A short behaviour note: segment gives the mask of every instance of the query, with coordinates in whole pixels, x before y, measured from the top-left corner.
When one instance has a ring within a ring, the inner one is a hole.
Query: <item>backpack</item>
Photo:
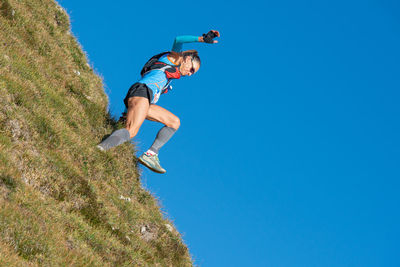
[[[150,58],[145,64],[142,69],[140,73],[142,77],[147,73],[152,70],[156,69],[161,70],[166,74],[168,80],[169,79],[179,79],[180,77],[180,73],[177,66],[168,64],[163,62],[160,62],[159,59],[163,56],[170,53],[169,50],[168,52],[164,52],[156,55]]]

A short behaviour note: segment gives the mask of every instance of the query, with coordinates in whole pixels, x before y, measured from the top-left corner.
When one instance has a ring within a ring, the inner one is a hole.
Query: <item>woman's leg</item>
[[[159,106],[155,105],[150,105],[148,112],[147,119],[150,120],[163,123],[165,126],[159,131],[153,144],[147,152],[151,154],[158,154],[160,149],[173,135],[177,131],[180,126],[180,122],[179,118],[169,111]]]
[[[155,105],[150,105],[146,119],[154,121],[163,123],[165,126],[159,131],[153,144],[149,150],[139,157],[139,161],[150,169],[158,173],[164,173],[167,171],[161,167],[158,157],[158,153],[160,148],[169,140],[179,127],[180,123],[179,118],[167,110],[159,106]]]
[[[149,110],[150,105],[148,99],[144,97],[131,97],[128,101],[128,107],[126,123],[126,128],[129,132],[130,134],[130,138],[133,138],[138,133],[139,129],[146,118]]]
[[[131,139],[137,134],[139,129],[143,122],[146,117],[149,107],[149,99],[142,97],[132,97],[128,99],[128,107],[126,123],[126,128],[120,129],[114,132],[106,139],[98,145],[98,148],[102,150],[107,150],[111,148],[119,145]]]

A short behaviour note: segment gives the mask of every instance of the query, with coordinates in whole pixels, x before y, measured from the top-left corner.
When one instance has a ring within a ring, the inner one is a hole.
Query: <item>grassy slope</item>
[[[69,17],[53,0],[0,0],[0,266],[192,266],[190,255],[179,234],[163,216],[154,197],[141,187],[136,158],[132,156],[133,145],[126,144],[106,153],[96,150],[95,145],[107,134],[118,127],[109,117],[107,110],[107,100],[101,80],[93,71],[75,38],[69,33]]]

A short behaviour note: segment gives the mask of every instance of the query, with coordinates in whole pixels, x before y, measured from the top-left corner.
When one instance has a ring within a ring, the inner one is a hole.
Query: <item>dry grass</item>
[[[141,187],[133,145],[126,144],[106,153],[96,150],[95,146],[103,137],[118,127],[107,112],[107,100],[102,81],[88,64],[86,56],[69,30],[69,19],[64,10],[51,0],[0,0],[0,266],[192,266],[190,256],[178,232],[170,229],[171,222],[164,218],[154,197]]]

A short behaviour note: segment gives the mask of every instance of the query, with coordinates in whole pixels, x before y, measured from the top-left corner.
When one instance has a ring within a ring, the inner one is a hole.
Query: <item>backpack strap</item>
[[[165,74],[167,79],[167,83],[162,90],[162,94],[167,93],[171,88],[170,84],[172,79],[179,79],[181,76],[179,69],[178,70],[179,66],[171,65],[164,62],[159,61],[160,58],[171,52],[163,52],[150,58],[144,66],[141,71],[141,75],[142,77],[147,73],[153,70],[161,70]]]

